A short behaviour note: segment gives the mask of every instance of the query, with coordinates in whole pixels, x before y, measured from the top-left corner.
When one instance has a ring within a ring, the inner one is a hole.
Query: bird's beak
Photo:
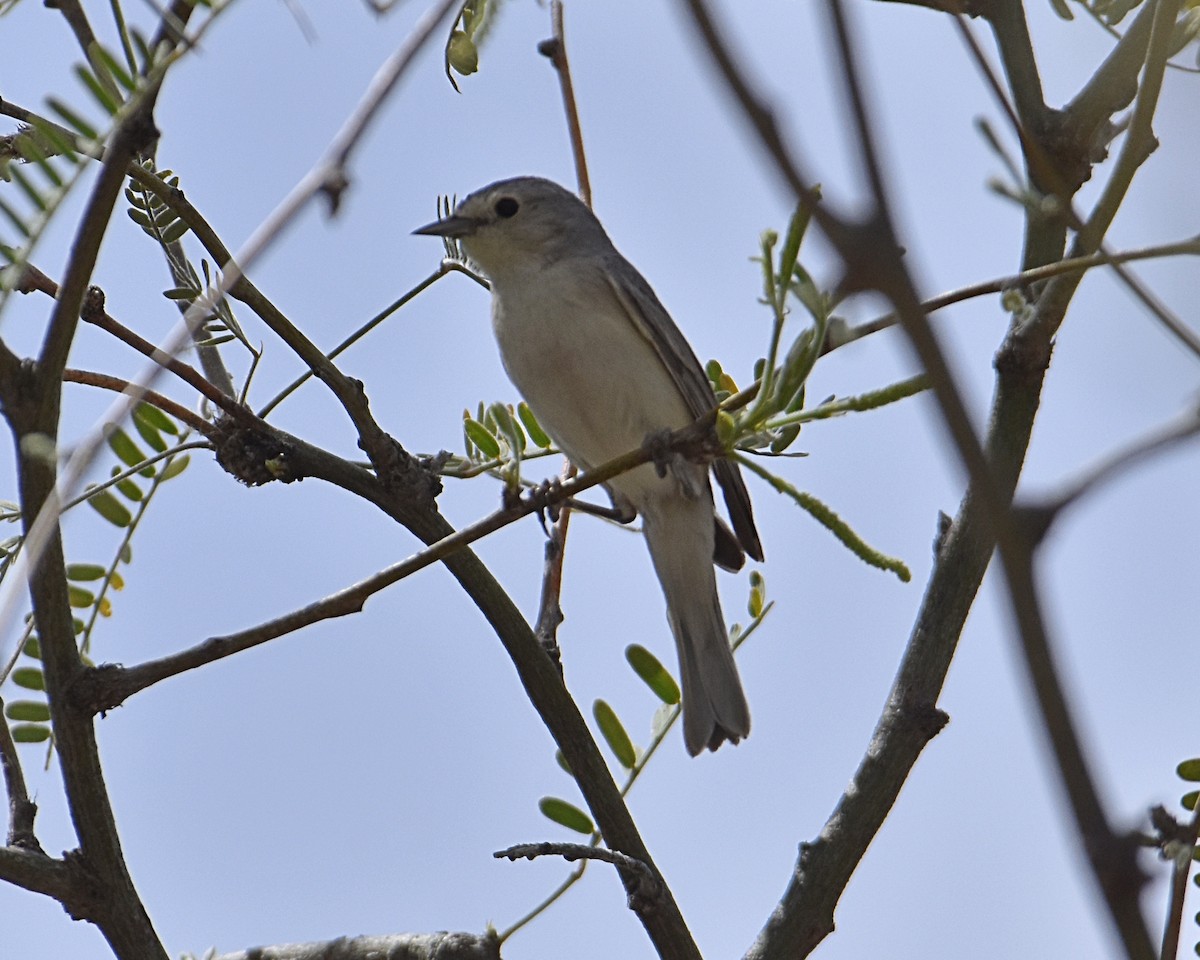
[[[421,227],[413,231],[413,234],[437,236],[453,239],[458,239],[472,235],[479,225],[475,219],[453,215]]]

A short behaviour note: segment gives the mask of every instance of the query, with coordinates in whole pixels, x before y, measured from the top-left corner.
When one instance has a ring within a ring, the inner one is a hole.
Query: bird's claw
[[[643,444],[650,452],[657,476],[665,480],[669,472],[678,484],[682,493],[689,499],[695,499],[700,496],[701,486],[697,478],[697,470],[682,452],[671,448],[672,431],[668,428],[647,434]]]
[[[551,523],[558,523],[561,509],[561,499],[555,498],[553,502],[549,499],[561,489],[561,482],[557,477],[542,481],[538,486],[528,488],[523,497],[519,491],[505,489],[505,505],[508,510],[524,505],[533,509],[545,534],[549,537],[550,533],[547,524],[547,515]]]

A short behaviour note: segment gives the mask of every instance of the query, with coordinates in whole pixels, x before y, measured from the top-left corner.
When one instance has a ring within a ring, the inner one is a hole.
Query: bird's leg
[[[628,502],[620,503],[614,501],[613,506],[607,507],[572,498],[566,502],[572,510],[609,520],[623,525],[631,523],[637,517],[637,511]]]
[[[551,522],[557,522],[561,507],[561,500],[550,501],[551,494],[561,488],[561,481],[557,477],[544,480],[538,485],[528,488],[523,497],[519,489],[505,487],[502,496],[504,509],[513,509],[526,504],[533,508],[547,537],[551,536],[545,519],[548,513]]]
[[[672,449],[670,444],[672,432],[669,428],[649,433],[642,443],[650,451],[657,475],[664,479],[670,474],[678,484],[683,495],[689,499],[698,499],[702,493],[702,480],[705,474],[697,468],[682,452]]]

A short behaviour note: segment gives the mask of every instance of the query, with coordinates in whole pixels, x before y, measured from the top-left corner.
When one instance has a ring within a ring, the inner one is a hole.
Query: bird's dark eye
[[[518,212],[519,206],[519,202],[511,197],[503,197],[495,203],[494,209],[497,215],[502,218],[511,218]]]

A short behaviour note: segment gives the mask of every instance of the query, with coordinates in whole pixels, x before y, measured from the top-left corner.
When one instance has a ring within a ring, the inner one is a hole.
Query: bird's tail
[[[659,498],[642,508],[645,534],[654,566],[666,598],[668,618],[676,642],[682,679],[684,737],[687,750],[693,757],[706,748],[716,750],[726,739],[735,744],[750,731],[749,709],[735,664],[719,602],[713,564],[713,508],[711,495],[692,499],[681,496]]]

